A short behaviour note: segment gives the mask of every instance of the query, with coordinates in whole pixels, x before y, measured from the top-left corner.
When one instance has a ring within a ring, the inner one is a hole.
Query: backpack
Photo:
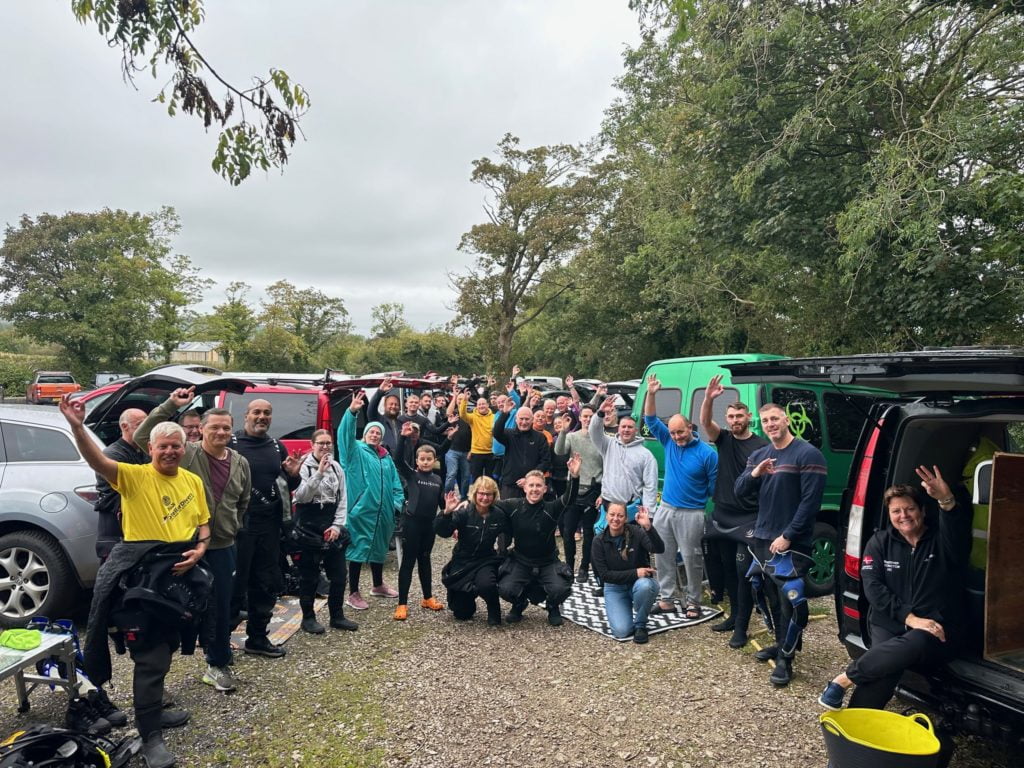
[[[141,750],[142,740],[138,737],[128,737],[117,742],[105,738],[74,731],[42,725],[35,725],[15,732],[0,742],[0,768],[94,768],[122,768]]]

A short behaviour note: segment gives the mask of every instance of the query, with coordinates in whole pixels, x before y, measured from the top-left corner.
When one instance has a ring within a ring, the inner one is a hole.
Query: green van
[[[737,400],[745,403],[753,413],[752,430],[763,436],[757,411],[765,403],[774,402],[786,408],[793,434],[813,444],[823,452],[828,464],[828,478],[821,509],[814,529],[813,564],[807,579],[808,594],[814,596],[830,594],[834,591],[838,512],[842,494],[846,486],[855,447],[871,406],[874,402],[891,394],[869,388],[820,383],[758,383],[732,384],[729,371],[723,365],[780,359],[784,356],[761,354],[735,354],[660,360],[650,363],[644,373],[635,399],[633,412],[648,447],[658,460],[660,480],[664,479],[663,448],[642,424],[647,377],[654,373],[663,385],[655,400],[657,415],[664,420],[677,413],[687,415],[699,435],[699,415],[707,384],[713,376],[721,375],[726,392],[715,401],[713,417],[718,424],[725,425],[725,409]]]

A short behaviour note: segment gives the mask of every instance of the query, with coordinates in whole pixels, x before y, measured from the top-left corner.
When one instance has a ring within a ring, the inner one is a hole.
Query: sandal
[[[685,615],[686,619],[701,619],[702,613],[700,606],[695,603],[687,603],[685,611]]]

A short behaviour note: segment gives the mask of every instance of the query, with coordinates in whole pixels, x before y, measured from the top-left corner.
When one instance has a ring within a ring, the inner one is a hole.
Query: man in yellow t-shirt
[[[181,575],[193,567],[204,555],[210,538],[209,511],[204,487],[198,476],[179,467],[185,453],[186,436],[180,425],[169,422],[160,424],[150,432],[149,452],[152,463],[145,465],[132,465],[116,462],[104,455],[100,444],[84,425],[85,404],[65,397],[59,407],[69,424],[77,446],[85,461],[121,495],[121,511],[124,540],[115,546],[103,568],[111,568],[122,561],[123,550],[140,546],[140,542],[189,542],[197,537],[194,545],[181,553],[181,560],[172,567],[173,574]],[[177,762],[164,743],[162,733],[165,722],[162,704],[165,677],[178,644],[177,635],[171,635],[130,649],[133,662],[133,699],[137,726],[144,743],[142,751],[148,768],[170,768]],[[93,604],[108,597],[97,587]],[[188,719],[187,713],[181,712],[177,722],[165,725],[181,725]]]
[[[469,394],[465,391],[457,396],[458,413],[461,419],[469,424],[471,431],[471,444],[469,460],[471,480],[475,481],[481,476],[490,474],[494,459],[493,452],[493,433],[494,415],[490,410],[488,399],[480,396],[476,401],[474,411],[468,411],[468,404]]]

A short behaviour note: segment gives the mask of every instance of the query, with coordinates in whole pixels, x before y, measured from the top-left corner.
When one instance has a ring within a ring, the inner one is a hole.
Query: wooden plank
[[[1024,455],[996,452],[993,464],[986,578],[985,629],[985,658],[991,661],[1016,667],[1024,647],[1024,562],[1021,555],[1024,550]]]

